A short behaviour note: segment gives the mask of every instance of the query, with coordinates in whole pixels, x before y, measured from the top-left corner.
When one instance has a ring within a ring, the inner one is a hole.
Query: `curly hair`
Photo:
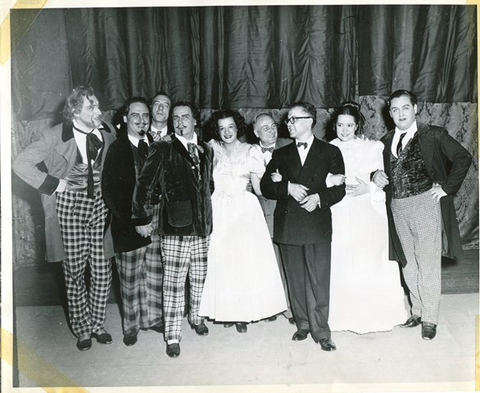
[[[356,125],[358,126],[355,131],[355,135],[363,134],[363,127],[365,123],[365,119],[363,115],[360,111],[360,105],[353,101],[346,101],[339,107],[335,110],[332,116],[332,125],[334,134],[336,134],[336,125],[339,115],[348,115],[352,116],[355,120]]]
[[[245,135],[247,129],[247,125],[244,118],[238,111],[229,109],[223,109],[213,113],[211,119],[211,125],[213,136],[216,140],[221,140],[218,124],[218,121],[221,119],[233,118],[234,121],[237,127],[237,139]]]
[[[93,88],[90,86],[78,86],[73,89],[71,94],[67,97],[65,105],[62,113],[66,123],[71,124],[76,114],[80,113],[82,109],[84,100],[85,98],[91,101],[90,97],[95,95]]]

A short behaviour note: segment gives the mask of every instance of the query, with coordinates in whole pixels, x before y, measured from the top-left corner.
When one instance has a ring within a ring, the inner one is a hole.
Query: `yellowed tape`
[[[1,341],[1,353],[2,359],[14,367],[21,371],[21,374],[49,393],[88,393],[88,390],[81,387],[73,380],[29,347],[28,345],[14,337],[10,332],[2,328]],[[13,350],[14,346],[18,364],[14,364]],[[57,387],[51,387],[53,381]]]

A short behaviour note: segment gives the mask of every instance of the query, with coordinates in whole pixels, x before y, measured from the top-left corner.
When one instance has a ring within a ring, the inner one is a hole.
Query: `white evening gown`
[[[261,177],[265,170],[261,151],[243,142],[233,156],[228,157],[221,143],[212,140],[210,144],[214,150],[214,163],[213,176],[215,184],[215,190],[212,196],[213,218],[213,227],[208,256],[208,267],[199,314],[223,322],[251,322],[272,316],[287,310],[285,296],[276,258],[267,225],[257,197],[247,189],[251,172]]]
[[[332,331],[350,331],[362,334],[370,332],[388,331],[408,318],[404,292],[400,282],[399,263],[388,260],[388,229],[384,191],[375,186],[370,180],[370,172],[383,168],[383,144],[378,141],[365,140],[356,138],[344,143],[337,138],[330,143],[340,148],[345,163],[346,177],[346,184],[358,184],[356,177],[370,185],[370,192],[356,197],[347,195],[338,203],[331,207],[333,232],[332,244],[329,324]]]

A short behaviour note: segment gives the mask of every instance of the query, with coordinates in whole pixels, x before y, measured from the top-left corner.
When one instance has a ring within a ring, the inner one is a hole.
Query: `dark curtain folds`
[[[15,37],[13,74],[15,113],[20,120],[38,119],[49,115],[74,85],[89,84],[95,88],[104,109],[116,109],[131,95],[151,96],[159,89],[169,92],[175,100],[185,99],[194,101],[202,108],[284,108],[299,100],[310,101],[318,107],[333,107],[348,99],[356,100],[361,96],[387,96],[397,88],[412,89],[422,101],[436,103],[477,102],[476,61],[476,6],[439,5],[421,6],[408,5],[396,6],[318,5],[314,6],[180,7],[42,10],[20,39]],[[25,19],[25,10],[12,10],[12,25],[22,24]]]

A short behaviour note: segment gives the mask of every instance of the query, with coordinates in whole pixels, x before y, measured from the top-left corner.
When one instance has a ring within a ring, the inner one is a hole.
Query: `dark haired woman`
[[[345,182],[347,193],[342,201],[331,207],[333,231],[331,265],[330,308],[329,323],[332,330],[337,331],[346,330],[358,333],[365,333],[391,330],[395,325],[400,324],[408,317],[404,300],[404,292],[400,283],[399,267],[397,263],[388,259],[388,231],[384,191],[370,181],[370,172],[383,167],[383,143],[365,138],[362,132],[364,118],[357,103],[347,101],[333,113],[333,126],[337,136],[331,143],[340,148],[345,164],[346,175],[329,175],[331,185]]]
[[[270,317],[286,310],[285,296],[279,270],[267,225],[260,205],[256,196],[246,189],[249,182],[256,194],[260,194],[259,182],[265,170],[262,154],[251,145],[241,142],[238,138],[245,134],[246,126],[244,119],[237,111],[221,110],[212,115],[213,140],[209,142],[214,151],[214,165],[213,174],[215,185],[215,190],[212,196],[213,220],[213,229],[208,258],[208,270],[200,308],[200,315],[225,323],[227,327],[235,324],[238,332],[243,333],[247,331],[247,323]]]

